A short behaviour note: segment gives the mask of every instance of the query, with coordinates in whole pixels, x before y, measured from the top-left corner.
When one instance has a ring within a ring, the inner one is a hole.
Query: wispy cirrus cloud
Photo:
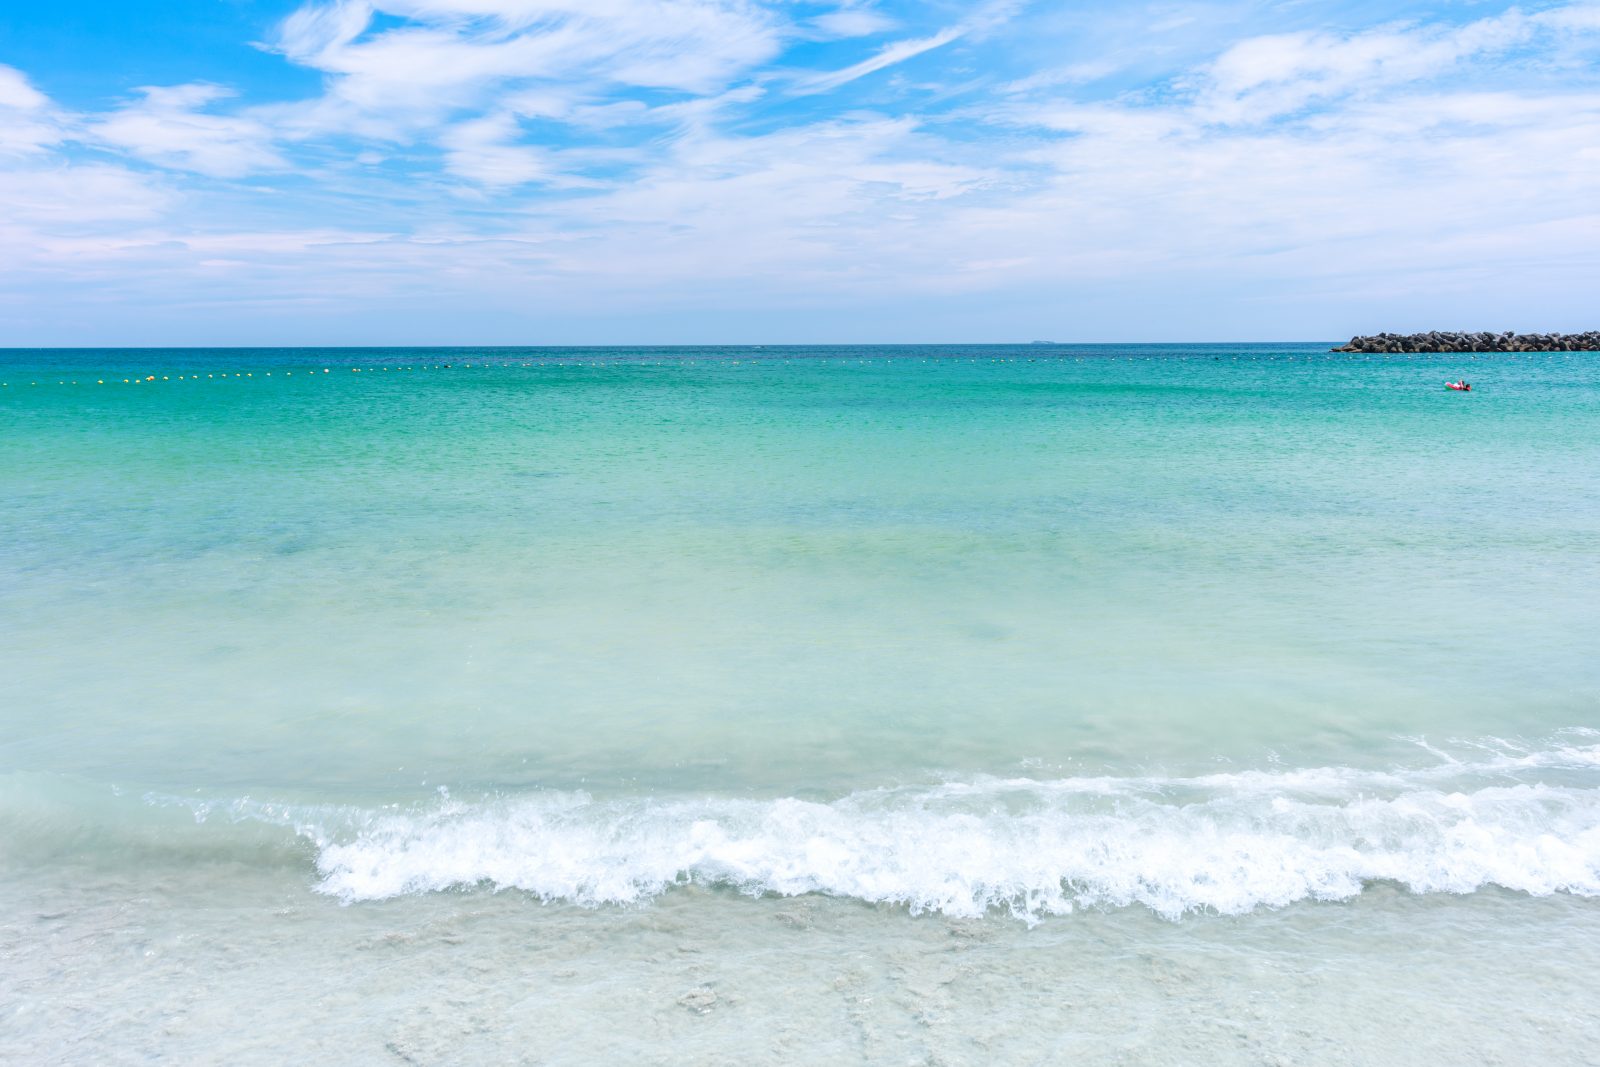
[[[795,91],[802,93],[821,93],[830,91],[857,79],[941,47],[959,39],[966,34],[964,27],[949,27],[930,36],[899,41],[886,45],[871,57],[840,70],[808,76],[797,83]]]
[[[598,110],[630,94],[660,94],[690,100],[724,94],[732,83],[782,51],[786,23],[772,10],[743,0],[662,0],[582,3],[536,0],[319,0],[301,7],[284,22],[271,45],[292,62],[324,73],[325,91],[314,99],[274,107],[264,116],[292,139],[311,142],[346,136],[396,143],[433,143],[451,175],[493,190],[557,179],[566,186],[585,184],[581,174],[557,174],[549,146],[526,143],[518,123],[536,118],[572,128],[568,140],[578,140]],[[612,108],[613,125],[662,116],[654,100],[650,106]]]
[[[622,86],[697,94],[718,91],[732,78],[777,54],[781,47],[777,20],[760,7],[735,0],[654,0],[648,3],[544,3],[531,0],[342,0],[306,5],[286,21],[274,45],[290,60],[328,74],[326,96],[312,114],[333,122],[401,116],[425,119],[475,104],[502,87],[558,82],[576,93],[597,87]],[[378,14],[405,19],[404,24],[371,28]]]
[[[1474,62],[1502,57],[1542,40],[1544,53],[1555,49],[1563,39],[1600,27],[1600,7],[1581,3],[1528,14],[1516,8],[1459,25],[1395,24],[1343,35],[1322,31],[1303,31],[1250,38],[1228,47],[1216,60],[1196,72],[1190,84],[1198,89],[1198,105],[1209,118],[1221,122],[1253,122],[1290,114],[1336,99],[1354,95],[1369,97],[1455,70]]]
[[[209,107],[234,95],[224,87],[207,84],[141,88],[138,99],[83,124],[78,138],[118,149],[155,165],[228,179],[262,171],[289,169],[288,161],[274,148],[275,132],[261,120],[248,114],[221,114],[208,111]]]
[[[904,39],[884,45],[873,55],[842,69],[808,75],[798,80],[793,91],[803,94],[826,93],[866,76],[945,46],[966,37],[985,33],[1013,17],[1022,5],[1021,0],[992,0],[980,7],[963,20],[928,36]]]

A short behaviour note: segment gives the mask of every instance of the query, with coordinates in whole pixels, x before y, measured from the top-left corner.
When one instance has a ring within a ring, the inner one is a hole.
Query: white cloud
[[[701,93],[718,91],[734,78],[776,54],[780,46],[777,22],[761,8],[736,0],[651,0],[647,2],[541,3],[534,0],[381,0],[374,4],[310,4],[285,21],[276,45],[290,60],[330,74],[326,97],[301,111],[300,120],[310,129],[399,136],[405,131],[436,124],[457,109],[485,106],[503,88],[558,82],[568,96],[585,87],[631,86]],[[362,36],[374,11],[406,18],[407,23]]]
[[[301,64],[320,67],[334,61],[339,51],[348,46],[365,31],[374,13],[372,5],[364,0],[334,0],[329,3],[306,5],[289,15],[279,27],[274,46],[290,59]]]
[[[290,60],[326,73],[324,94],[309,101],[257,109],[253,114],[292,141],[324,141],[349,136],[404,145],[436,144],[449,173],[495,190],[541,181],[566,186],[584,183],[574,176],[553,174],[555,162],[581,158],[529,142],[517,119],[540,118],[590,131],[664,119],[665,110],[617,98],[635,90],[662,90],[694,98],[728,98],[731,85],[780,51],[784,26],[772,11],[744,0],[374,0],[319,2],[305,4],[284,22],[273,45]]]
[[[803,78],[794,91],[804,94],[827,92],[867,75],[951,43],[965,35],[967,28],[958,26],[945,29],[929,37],[903,40],[889,44],[867,59],[843,69]]]
[[[109,222],[145,221],[157,218],[174,202],[174,197],[145,176],[114,165],[57,165],[0,171],[0,204],[13,224],[20,226],[59,225],[76,226]]]
[[[1579,33],[1600,33],[1600,3],[1590,2],[1580,2],[1557,7],[1540,12],[1532,17],[1535,21],[1557,30]]]
[[[23,73],[9,66],[0,65],[0,157],[35,155],[48,146],[58,143],[63,137],[60,120],[47,97],[34,88]]]
[[[967,18],[930,36],[902,40],[888,44],[866,59],[843,69],[806,76],[797,81],[794,91],[802,95],[828,92],[868,75],[944,46],[968,36],[982,36],[1010,19],[1022,7],[1022,0],[990,0],[980,6]]]
[[[1054,100],[993,106],[990,120],[1068,134],[1025,150],[1024,159],[1050,176],[999,207],[980,210],[983,226],[951,222],[950,232],[967,234],[963,249],[997,257],[1009,249],[1047,244],[1071,261],[1074,252],[1100,250],[1098,269],[1106,276],[1187,276],[1200,285],[1208,274],[1278,290],[1290,279],[1305,287],[1350,278],[1452,278],[1484,264],[1460,257],[1496,251],[1492,272],[1564,270],[1591,261],[1597,218],[1592,194],[1600,175],[1600,86],[1566,89],[1540,83],[1488,92],[1449,76],[1463,64],[1537,45],[1542,24],[1513,13],[1457,27],[1393,27],[1340,38],[1310,33],[1256,38],[1238,43],[1185,80],[1192,94],[1153,102],[1139,95],[1090,105]],[[1038,268],[1008,271],[1013,280]]]
[[[1006,94],[1028,94],[1044,89],[1085,84],[1110,75],[1118,70],[1118,64],[1113,60],[1101,59],[1071,64],[1036,73],[1001,86],[999,92]]]
[[[202,109],[233,94],[215,85],[193,84],[141,89],[141,98],[85,125],[85,136],[94,142],[117,148],[158,166],[191,171],[214,177],[238,177],[264,170],[288,169],[288,164],[272,146],[273,131],[262,122],[249,116],[210,114]]]
[[[48,99],[31,85],[23,73],[11,67],[0,64],[0,108],[17,111],[39,111],[48,105]]]
[[[846,6],[809,19],[809,24],[827,38],[840,39],[875,35],[895,27],[895,21],[873,8],[862,6]]]
[[[1264,121],[1353,93],[1367,94],[1438,75],[1464,62],[1483,56],[1502,54],[1527,42],[1542,25],[1514,9],[1504,14],[1452,28],[1407,26],[1384,28],[1344,37],[1324,33],[1304,32],[1250,38],[1231,47],[1199,74],[1199,105],[1210,120],[1227,123]]]
[[[551,168],[547,153],[535,147],[516,143],[520,132],[514,115],[502,112],[454,125],[443,135],[442,142],[446,149],[446,166],[452,173],[488,188],[498,189],[544,180],[550,176]]]

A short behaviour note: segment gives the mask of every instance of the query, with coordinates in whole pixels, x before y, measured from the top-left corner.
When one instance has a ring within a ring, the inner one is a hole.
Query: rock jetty
[[[1427,333],[1404,335],[1385,333],[1369,336],[1355,336],[1349,343],[1330,351],[1383,354],[1473,352],[1600,351],[1600,330],[1574,334],[1549,333],[1521,334],[1512,333],[1431,331]]]

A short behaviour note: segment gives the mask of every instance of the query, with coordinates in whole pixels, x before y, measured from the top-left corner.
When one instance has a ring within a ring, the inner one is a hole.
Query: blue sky
[[[1331,339],[1373,329],[1594,329],[1600,272],[1600,4],[1288,2],[1041,3],[545,0],[77,0],[63,4],[6,4],[0,20],[0,344],[332,344]]]

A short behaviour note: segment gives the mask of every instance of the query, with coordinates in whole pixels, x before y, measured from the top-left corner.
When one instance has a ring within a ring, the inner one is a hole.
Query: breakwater
[[[1332,352],[1384,353],[1503,352],[1576,351],[1600,351],[1600,330],[1573,334],[1551,333],[1518,334],[1514,333],[1431,331],[1427,333],[1404,335],[1387,333],[1354,337],[1347,344],[1333,348]]]

